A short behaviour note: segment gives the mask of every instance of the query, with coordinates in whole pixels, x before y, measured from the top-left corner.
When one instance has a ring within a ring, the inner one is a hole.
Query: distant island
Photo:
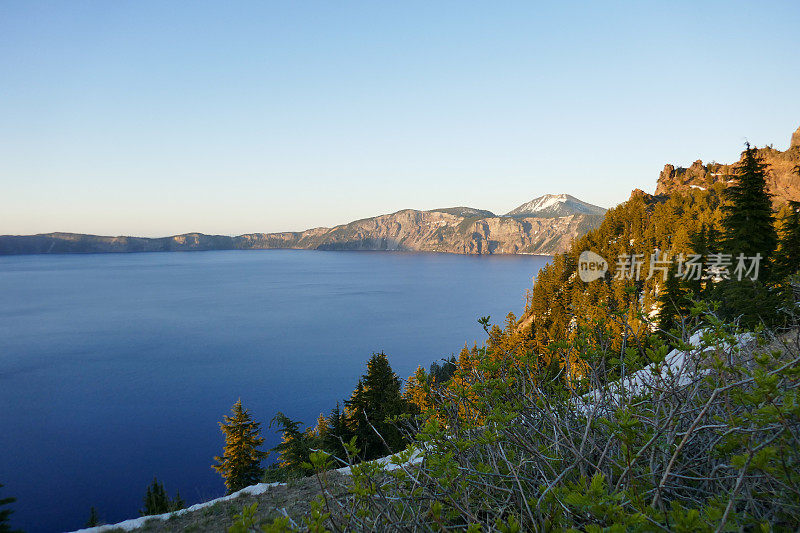
[[[0,235],[0,255],[29,254],[110,253],[223,250],[294,249],[341,250],[414,251],[466,254],[535,254],[550,255],[566,251],[574,239],[599,226],[607,209],[587,203],[567,194],[547,194],[523,204],[500,217],[490,211],[466,207],[443,208],[424,211],[409,209],[356,221],[330,228],[314,228],[300,232],[256,233],[232,236],[191,233],[160,238],[54,233],[21,236],[13,235]]]

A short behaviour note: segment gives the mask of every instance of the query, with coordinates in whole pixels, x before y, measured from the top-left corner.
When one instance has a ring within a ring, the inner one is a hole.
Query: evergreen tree
[[[364,414],[367,410],[367,402],[365,396],[365,390],[362,376],[349,399],[344,401],[346,418],[348,431],[351,436],[356,438],[356,442],[361,451],[362,459],[366,457],[368,444],[373,442],[374,433],[371,427],[367,424]]]
[[[296,474],[302,474],[304,471],[302,465],[310,461],[310,454],[313,447],[311,438],[309,434],[300,430],[301,423],[291,419],[281,412],[278,412],[270,423],[270,428],[274,424],[279,426],[278,432],[282,433],[282,441],[270,451],[279,452],[279,466],[289,473]]]
[[[724,194],[728,202],[723,208],[722,226],[724,231],[724,253],[729,254],[735,259],[741,253],[746,258],[760,257],[758,280],[732,279],[722,280],[715,288],[713,297],[720,302],[720,311],[726,319],[738,319],[743,325],[751,327],[762,322],[771,323],[778,317],[779,295],[769,288],[773,275],[770,263],[774,255],[778,240],[774,224],[771,202],[766,186],[766,166],[755,150],[748,145],[741,160],[736,167],[736,183],[725,190]]]
[[[690,304],[686,288],[682,286],[681,280],[677,276],[676,270],[673,266],[668,272],[662,288],[658,296],[659,310],[657,323],[660,330],[666,333],[680,329],[683,324],[683,320],[689,316]]]
[[[776,277],[783,278],[797,273],[800,268],[800,202],[792,200],[786,208],[782,221],[779,247],[776,254],[775,263]]]
[[[95,507],[93,505],[90,509],[90,515],[85,525],[87,528],[91,527],[95,527],[101,524]]]
[[[10,523],[10,516],[13,512],[13,510],[7,508],[5,509],[1,508],[15,502],[17,498],[9,497],[4,498],[0,498],[0,533],[23,533],[19,530],[12,530]],[[0,484],[0,488],[2,488],[3,484]]]
[[[225,436],[225,444],[223,456],[214,457],[218,464],[212,466],[225,480],[225,485],[229,493],[235,492],[243,488],[259,482],[263,472],[261,463],[269,453],[261,451],[257,448],[263,444],[264,440],[260,435],[260,424],[254,421],[247,410],[242,407],[240,399],[232,406],[232,415],[224,417],[224,422],[220,423],[221,430]]]
[[[185,505],[185,503],[177,492],[174,499],[170,499],[164,488],[163,484],[154,477],[152,484],[148,486],[144,500],[144,507],[140,511],[141,516],[145,516],[162,514],[182,509]]]
[[[705,262],[709,254],[715,252],[712,248],[716,243],[712,241],[714,234],[709,235],[708,229],[705,224],[702,224],[699,231],[690,236],[690,245],[695,255],[699,255],[702,259],[701,262]],[[693,276],[685,280],[686,287],[692,292],[695,298],[700,298],[706,295],[704,289],[704,285],[702,277]]]
[[[441,365],[434,361],[430,366],[429,373],[432,382],[439,384],[445,383],[450,379],[457,369],[457,362],[455,356],[451,356],[450,358],[443,359],[443,363]]]
[[[760,278],[764,281],[769,281],[769,262],[776,248],[778,239],[774,225],[771,201],[766,184],[766,165],[758,155],[755,148],[751,148],[748,143],[741,162],[736,165],[736,182],[723,192],[728,203],[723,208],[724,251],[735,256],[742,252],[745,257],[753,257],[760,253],[761,259]]]
[[[410,407],[402,396],[402,381],[392,370],[386,355],[382,352],[373,354],[367,364],[367,371],[362,377],[350,400],[346,402],[350,424],[366,459],[372,459],[400,449],[406,444],[403,437],[397,426],[388,419],[409,412]]]
[[[328,428],[322,439],[323,448],[329,453],[335,457],[345,461],[347,457],[343,444],[349,441],[352,437],[347,424],[347,420],[345,415],[342,411],[338,402],[328,418]]]

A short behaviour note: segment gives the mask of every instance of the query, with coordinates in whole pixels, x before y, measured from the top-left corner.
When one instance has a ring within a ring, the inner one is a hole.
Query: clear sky
[[[800,123],[800,2],[546,2],[292,2],[5,1],[0,2],[0,235],[58,231],[156,236],[193,231],[228,234],[327,226],[410,207],[420,209],[465,205],[503,213],[541,194],[565,192],[607,208],[627,199],[633,187],[651,191],[665,162],[687,165],[698,158],[727,162],[736,159],[745,141],[785,149],[791,133]]]

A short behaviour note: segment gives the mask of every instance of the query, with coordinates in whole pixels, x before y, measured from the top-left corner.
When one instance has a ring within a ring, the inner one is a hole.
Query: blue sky
[[[633,187],[653,191],[659,170],[666,162],[687,165],[697,158],[727,162],[736,159],[745,141],[786,149],[791,132],[800,125],[799,2],[642,2],[620,3],[558,2],[37,2],[0,2],[0,235],[57,231],[158,236],[191,231],[230,234],[327,226],[401,209],[469,205],[502,213],[540,194],[564,192],[606,207],[625,201]]]

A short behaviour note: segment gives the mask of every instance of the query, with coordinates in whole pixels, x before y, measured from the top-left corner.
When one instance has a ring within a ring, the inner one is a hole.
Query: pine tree
[[[345,461],[347,457],[343,443],[349,442],[352,436],[347,424],[347,419],[340,407],[338,401],[335,407],[329,416],[327,424],[328,428],[322,440],[323,448],[329,453],[340,460]]]
[[[736,257],[740,253],[747,257],[761,256],[760,278],[766,282],[769,277],[769,262],[776,248],[778,239],[775,228],[770,195],[767,191],[766,178],[766,165],[758,155],[755,148],[751,148],[748,143],[741,162],[736,165],[736,182],[723,192],[728,203],[723,207],[724,251]]]
[[[87,528],[91,527],[95,527],[100,525],[99,517],[95,507],[93,505],[90,509],[90,515],[85,525]]]
[[[783,278],[797,273],[800,268],[800,202],[791,200],[786,208],[782,221],[779,245],[775,260],[776,277]]]
[[[226,415],[220,425],[221,430],[225,436],[225,444],[223,456],[214,457],[218,464],[212,466],[225,480],[225,485],[229,494],[259,482],[263,472],[261,463],[269,453],[261,451],[257,448],[263,444],[264,440],[260,435],[260,424],[252,420],[248,411],[242,407],[240,399],[232,406],[232,415]]]
[[[735,258],[742,254],[746,258],[760,257],[758,280],[752,280],[747,278],[722,280],[714,289],[713,298],[720,302],[720,311],[724,318],[740,321],[742,325],[751,327],[763,322],[771,323],[778,318],[779,295],[770,289],[773,273],[770,264],[775,252],[778,240],[775,228],[770,197],[766,185],[766,166],[755,150],[747,145],[742,161],[736,165],[736,183],[724,191],[727,203],[723,208],[724,252]]]
[[[711,240],[714,236],[708,234],[708,230],[705,224],[702,224],[700,230],[694,234],[690,236],[690,245],[694,254],[702,257],[701,262],[704,262],[712,251],[712,244]],[[695,298],[700,298],[706,296],[703,285],[703,281],[700,277],[694,276],[686,280],[686,286],[693,294]]]
[[[357,385],[350,398],[344,401],[346,418],[348,431],[351,437],[355,437],[357,445],[360,450],[360,454],[362,459],[366,457],[368,444],[373,441],[374,432],[366,422],[364,415],[367,409],[363,379],[359,379]]]
[[[309,463],[309,459],[312,448],[311,438],[309,434],[300,430],[301,423],[291,419],[281,412],[278,412],[270,423],[270,428],[274,424],[279,426],[278,432],[282,433],[282,442],[270,450],[279,453],[279,461],[280,467],[292,474],[301,474],[304,472],[303,463]]]
[[[10,509],[2,509],[2,507],[15,502],[17,498],[9,497],[4,498],[0,498],[0,533],[23,533],[19,530],[12,530],[10,523],[10,516],[14,511]],[[3,484],[0,484],[0,488],[2,488]]]
[[[157,515],[167,513],[181,509],[185,507],[185,503],[177,491],[174,499],[170,499],[164,488],[163,484],[154,477],[152,484],[148,486],[144,500],[144,507],[140,511],[141,516]]]
[[[409,406],[401,394],[402,381],[392,370],[386,355],[382,352],[373,354],[367,363],[367,369],[350,399],[346,404],[349,424],[366,459],[372,459],[400,449],[406,444],[398,428],[388,419],[409,412]]]
[[[10,509],[3,509],[3,506],[14,503],[18,499],[14,498],[0,498],[0,533],[22,533],[22,531],[18,529],[11,529],[11,515],[14,511]],[[4,485],[0,482],[0,490]]]
[[[687,289],[682,286],[680,278],[677,277],[676,268],[671,268],[668,272],[662,288],[658,296],[659,309],[658,318],[658,326],[661,331],[665,333],[680,329],[684,320],[689,314],[690,302],[687,295]]]

